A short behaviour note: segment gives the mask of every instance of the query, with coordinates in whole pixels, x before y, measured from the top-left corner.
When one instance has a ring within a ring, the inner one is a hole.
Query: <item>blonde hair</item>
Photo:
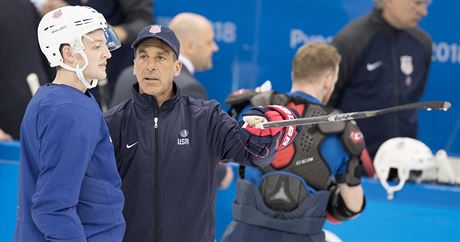
[[[331,71],[335,71],[339,64],[341,59],[340,55],[335,47],[329,44],[323,43],[313,43],[311,44],[306,44],[299,48],[296,53],[292,62],[292,67],[293,81],[304,80],[315,80],[319,78],[327,72]]]

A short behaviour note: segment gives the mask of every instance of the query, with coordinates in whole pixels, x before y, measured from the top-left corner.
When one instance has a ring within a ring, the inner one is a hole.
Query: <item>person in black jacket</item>
[[[181,52],[179,56],[179,60],[182,64],[182,68],[180,74],[175,78],[175,82],[181,90],[181,95],[190,96],[199,99],[208,100],[208,96],[205,89],[202,84],[198,81],[194,75],[195,71],[204,71],[212,68],[212,54],[218,50],[217,44],[214,39],[214,33],[211,22],[203,16],[193,13],[178,13],[171,21],[169,26],[177,36],[181,46]],[[114,94],[111,103],[112,107],[130,98],[132,85],[137,82],[136,78],[133,73],[133,67],[131,66],[122,71],[116,84]],[[233,179],[233,173],[232,169],[224,164],[218,166],[218,178],[219,188],[224,189],[228,187]]]
[[[173,18],[168,26],[176,33],[182,47],[179,59],[183,66],[180,76],[175,81],[181,89],[183,94],[202,99],[209,99],[205,89],[201,83],[195,78],[194,73],[197,71],[205,71],[212,68],[212,56],[219,49],[214,39],[214,33],[212,25],[209,20],[203,16],[193,13],[180,13]]]
[[[125,196],[125,204],[123,212],[127,225],[124,242],[215,241],[215,221],[216,171],[219,160],[232,159],[239,163],[254,166],[267,166],[273,158],[275,151],[288,145],[295,137],[297,130],[293,125],[283,128],[255,129],[258,122],[293,119],[298,116],[295,112],[280,106],[257,107],[250,111],[241,127],[227,113],[223,112],[219,104],[215,101],[198,100],[181,94],[180,89],[173,81],[181,72],[181,64],[178,60],[180,45],[176,36],[168,27],[153,25],[142,29],[133,45],[135,50],[134,73],[138,81],[132,88],[132,98],[112,108],[105,116],[111,135],[116,155],[118,169],[123,182],[122,189]]]
[[[175,33],[179,40],[181,47],[181,52],[179,56],[179,60],[182,64],[182,68],[179,76],[175,78],[175,82],[181,90],[181,94],[199,99],[208,100],[208,95],[203,85],[195,77],[195,71],[204,71],[212,68],[212,54],[217,51],[218,47],[214,39],[214,33],[211,22],[203,16],[193,13],[178,13],[171,21],[169,26]],[[136,78],[133,74],[133,68],[131,65],[122,72],[116,84],[113,97],[111,103],[111,107],[116,105],[129,98],[130,98],[132,85],[136,82]],[[218,178],[219,188],[225,189],[230,185],[233,178],[233,173],[232,169],[224,164],[218,166]]]
[[[37,39],[37,27],[40,19],[36,10],[29,0],[20,0],[16,1],[0,1],[0,7],[1,11],[0,18],[1,39],[0,50],[0,140],[20,139],[20,125],[28,103],[38,87],[50,81],[48,74],[49,69],[45,64],[45,60],[42,58]],[[20,55],[17,50],[21,50]]]
[[[328,104],[345,112],[360,111],[377,109],[419,101],[424,92],[431,62],[432,50],[432,42],[430,36],[416,25],[428,12],[429,0],[375,0],[375,7],[370,14],[354,21],[344,27],[333,39],[332,43],[338,50],[342,57],[340,68],[339,79],[333,94]],[[378,118],[364,119],[356,121],[365,136],[368,149],[373,158],[379,146],[386,140],[393,137],[417,137],[417,111],[406,111],[399,113],[389,114]]]

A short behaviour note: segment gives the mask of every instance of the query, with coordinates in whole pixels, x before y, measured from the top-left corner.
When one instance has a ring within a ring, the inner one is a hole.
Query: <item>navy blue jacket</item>
[[[15,139],[19,140],[21,121],[23,117],[28,103],[32,96],[27,80],[30,74],[34,73],[37,75],[38,81],[42,84],[49,82],[48,72],[50,69],[43,59],[45,59],[40,50],[37,37],[37,29],[40,18],[35,8],[30,0],[18,0],[16,1],[0,1],[0,9],[3,9],[0,15],[0,22],[4,23],[1,28],[0,47],[0,128]],[[23,51],[18,55],[19,48]]]
[[[377,109],[419,101],[424,91],[431,62],[432,44],[430,36],[418,27],[407,30],[398,30],[385,21],[380,10],[374,9],[372,13],[353,22],[344,27],[334,38],[332,43],[338,50],[342,56],[340,67],[339,79],[329,104],[345,112],[360,111]],[[409,137],[417,137],[417,111],[407,111],[389,114],[375,118],[356,120],[366,139],[366,145],[371,155],[374,156],[379,146],[387,139],[400,136]]]
[[[240,144],[238,123],[226,113],[222,111],[220,105],[215,101],[198,100],[187,96],[182,96],[174,83],[175,95],[159,108],[154,97],[138,93],[138,84],[134,84],[132,98],[114,107],[105,115],[114,145],[119,172],[122,178],[122,189],[125,195],[125,206],[123,211],[127,225],[124,242],[138,242],[215,241],[215,223],[216,169],[220,160],[232,158],[239,163],[252,165],[253,159]]]
[[[121,181],[116,169],[114,153],[107,126],[100,110],[93,96],[87,96],[80,91],[69,86],[63,85],[48,84],[40,87],[28,106],[21,127],[21,150],[19,182],[19,193],[16,230],[14,238],[14,242],[31,242],[50,241],[83,242],[92,241],[117,242],[122,241],[125,225],[122,215],[123,201],[123,195],[120,188]]]

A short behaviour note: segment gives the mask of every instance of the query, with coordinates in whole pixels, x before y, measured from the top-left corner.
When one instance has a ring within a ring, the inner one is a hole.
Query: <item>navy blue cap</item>
[[[148,38],[156,38],[161,40],[167,44],[173,51],[178,59],[180,51],[180,44],[174,32],[169,28],[165,26],[155,25],[151,25],[144,27],[138,34],[136,39],[131,46],[133,47],[132,48],[136,49],[139,44],[144,40]]]

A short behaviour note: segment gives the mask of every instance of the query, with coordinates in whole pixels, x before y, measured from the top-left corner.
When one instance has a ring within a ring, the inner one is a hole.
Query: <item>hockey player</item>
[[[360,157],[364,149],[364,140],[362,134],[353,121],[304,126],[294,142],[285,149],[277,153],[271,165],[263,168],[240,167],[241,179],[237,183],[237,193],[233,208],[233,221],[227,228],[222,238],[222,242],[257,241],[281,242],[312,241],[325,241],[325,236],[322,230],[327,213],[331,221],[337,222],[351,219],[363,211],[365,204],[364,196],[360,181],[361,163]],[[295,108],[304,117],[310,117],[330,114],[338,111],[321,105],[328,101],[337,79],[340,56],[334,47],[327,44],[310,44],[302,46],[297,52],[292,62],[292,90],[288,95],[275,93],[271,91],[248,97],[247,92],[238,99],[239,94],[229,97],[233,104],[244,103],[248,99],[254,106],[274,104]]]
[[[125,227],[122,211],[124,198],[120,187],[122,183],[117,172],[113,148],[106,124],[94,96],[87,90],[97,85],[97,79],[105,79],[107,61],[111,56],[109,51],[119,47],[119,42],[101,14],[88,7],[73,6],[60,8],[50,12],[43,17],[38,28],[38,38],[41,49],[50,63],[51,67],[57,67],[57,73],[53,82],[40,87],[28,105],[22,122],[20,136],[21,150],[19,184],[19,195],[16,230],[14,241],[30,242],[47,241],[122,241]]]

